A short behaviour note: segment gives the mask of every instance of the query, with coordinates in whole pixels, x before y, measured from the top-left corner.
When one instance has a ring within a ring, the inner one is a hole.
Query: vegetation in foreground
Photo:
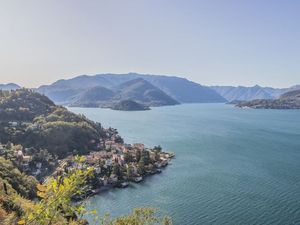
[[[85,225],[89,223],[82,217],[85,215],[89,215],[93,218],[94,224],[109,225],[144,225],[158,224],[167,225],[172,224],[171,218],[165,217],[161,218],[156,216],[156,210],[151,208],[144,208],[134,209],[130,214],[115,218],[111,218],[107,215],[103,217],[98,216],[97,211],[94,210],[89,212],[84,208],[84,203],[80,203],[74,204],[72,201],[72,196],[81,193],[81,186],[85,184],[88,178],[93,175],[93,171],[92,167],[87,169],[75,169],[69,172],[67,175],[49,179],[45,185],[37,184],[36,186],[38,201],[32,201],[23,196],[9,183],[9,179],[4,178],[7,176],[2,176],[0,182],[3,187],[0,191],[0,223],[4,225],[10,225],[14,224],[25,225],[64,225],[68,224],[75,225]],[[1,160],[1,164],[4,164],[3,169],[8,172],[10,165],[9,161]],[[25,185],[26,181],[24,180],[20,180],[20,185]],[[81,156],[76,159],[80,161],[84,160]],[[26,177],[23,173],[21,175]]]

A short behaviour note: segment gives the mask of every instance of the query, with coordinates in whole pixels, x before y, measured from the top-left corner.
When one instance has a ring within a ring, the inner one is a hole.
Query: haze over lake
[[[121,215],[129,212],[132,208],[144,206],[151,206],[159,208],[163,214],[169,214],[176,224],[300,224],[300,111],[292,110],[254,110],[237,109],[230,105],[220,104],[183,104],[183,105],[154,108],[150,111],[134,112],[115,111],[97,108],[69,108],[74,112],[83,114],[93,120],[101,122],[105,127],[111,126],[118,129],[125,142],[143,142],[150,147],[159,144],[166,150],[176,152],[176,158],[161,174],[150,177],[140,184],[135,184],[126,189],[114,189],[89,199],[89,209],[96,209],[101,213],[109,212],[113,216]]]

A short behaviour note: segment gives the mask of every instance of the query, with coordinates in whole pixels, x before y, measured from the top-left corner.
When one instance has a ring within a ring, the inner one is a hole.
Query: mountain
[[[300,90],[300,85],[295,85],[291,87],[287,90],[291,91],[296,90]]]
[[[130,100],[123,100],[121,101],[116,103],[110,108],[114,110],[131,111],[141,111],[150,110],[150,108],[134,101]]]
[[[68,104],[71,106],[76,107],[76,106],[81,107],[98,107],[102,105],[104,103],[108,101],[111,101],[115,95],[115,92],[107,88],[100,86],[95,86],[81,93],[74,97],[72,103]]]
[[[297,90],[290,91],[285,93],[280,96],[279,100],[300,100],[300,91],[299,89]]]
[[[10,83],[6,84],[0,84],[0,90],[14,90],[22,88],[18,85],[14,83]]]
[[[183,78],[173,76],[153,75],[149,75],[133,73],[126,74],[100,74],[92,76],[83,75],[67,80],[59,80],[50,85],[45,85],[38,88],[38,92],[45,94],[51,99],[57,103],[63,104],[67,104],[73,101],[74,97],[90,88],[97,86],[101,86],[109,89],[113,89],[125,82],[139,78],[141,78],[148,82],[168,95],[178,102],[183,103],[199,103],[222,102],[226,102],[226,100],[212,89],[201,85]]]
[[[137,78],[129,81],[127,81],[110,89],[100,86],[92,87],[89,89],[76,95],[76,96],[69,100],[69,106],[86,107],[105,107],[110,108],[114,107],[116,103],[126,100],[130,100],[143,105],[150,106],[157,106],[172,105],[179,104],[178,102],[150,83],[145,80],[141,78]]]
[[[279,90],[272,88],[264,88],[257,85],[252,87],[237,86],[239,87],[227,86],[212,86],[211,88],[213,89],[230,102],[233,101],[237,100],[242,101],[247,101],[257,99],[272,99],[276,98],[276,95],[281,94],[281,90]],[[277,94],[276,90],[277,91],[279,92]]]
[[[131,80],[121,84],[115,88],[117,93],[115,99],[122,100],[122,99],[129,100],[133,100],[139,103],[150,106],[156,106],[175,105],[180,103],[178,102],[156,87],[147,81],[141,78],[136,78],[138,79]]]
[[[295,91],[290,91],[283,94],[277,99],[274,100],[270,99],[254,100],[240,103],[235,106],[243,108],[244,107],[246,107],[260,109],[300,109],[300,90],[293,90]]]
[[[257,99],[276,99],[280,97],[283,93],[288,92],[294,90],[298,90],[300,89],[300,85],[296,85],[289,88],[278,88],[266,87],[262,87],[258,85],[256,85],[252,87],[238,86],[237,87],[231,86],[211,86],[212,90],[213,89],[228,101],[230,102],[239,101],[249,101]]]
[[[226,100],[215,91],[210,88],[188,80],[187,79],[173,76],[172,77],[168,76],[154,75],[138,75],[140,76],[157,87],[176,100],[181,103],[213,103],[226,102]]]

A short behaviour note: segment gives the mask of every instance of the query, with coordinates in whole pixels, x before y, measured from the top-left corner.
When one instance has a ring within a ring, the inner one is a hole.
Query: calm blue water
[[[176,153],[176,158],[173,162],[162,174],[151,177],[142,183],[123,190],[118,189],[112,190],[90,199],[89,209],[96,209],[101,213],[108,212],[114,216],[128,213],[132,207],[150,206],[159,208],[163,213],[171,216],[176,224],[280,224],[285,225],[300,224],[300,111],[262,110],[237,109],[229,105],[217,104],[186,104],[177,106],[155,108],[150,111],[138,112],[124,112],[105,109],[93,109],[71,108],[75,112],[84,114],[91,119],[101,122],[106,127],[110,126],[117,128],[127,143],[136,142],[142,142],[149,146],[160,144],[166,149]]]

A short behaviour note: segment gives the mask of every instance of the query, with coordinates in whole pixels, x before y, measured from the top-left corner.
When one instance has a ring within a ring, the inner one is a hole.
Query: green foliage
[[[96,123],[88,119],[82,115],[77,115],[60,106],[57,106],[51,101],[47,97],[27,89],[20,89],[20,90],[8,92],[0,92],[0,143],[12,142],[21,144],[25,147],[33,147],[37,149],[46,149],[49,153],[54,154],[61,158],[75,151],[81,154],[98,149],[100,138],[106,135],[100,123]],[[12,125],[13,122],[17,124]]]
[[[118,177],[121,177],[122,176],[121,169],[118,163],[114,163],[112,169],[112,174],[114,174]]]
[[[141,161],[146,165],[148,165],[150,161],[150,158],[149,151],[143,151],[142,150],[141,155],[140,161]]]
[[[131,165],[129,165],[126,171],[126,176],[129,178],[133,176],[133,169]]]
[[[12,121],[31,121],[35,116],[46,114],[52,111],[55,104],[45,96],[37,93],[28,89],[21,89],[9,92],[7,91],[0,91],[0,110],[0,116],[1,120]]]
[[[99,220],[101,225],[171,225],[173,224],[171,218],[167,217],[160,217],[156,216],[157,210],[153,208],[137,208],[132,210],[132,212],[127,215],[126,215],[112,219],[107,215],[106,215],[102,218],[98,216],[95,212],[91,212],[96,215],[95,218],[95,224],[99,224]]]
[[[162,148],[159,144],[158,146],[154,146],[153,150],[159,152],[163,151],[162,150]]]
[[[69,173],[63,177],[59,176],[56,179],[52,178],[48,181],[46,185],[38,185],[37,188],[38,190],[37,195],[41,200],[33,205],[33,207],[25,212],[24,218],[20,221],[20,224],[42,225],[59,224],[65,224],[69,223],[80,224],[81,221],[78,217],[78,215],[82,215],[85,211],[83,204],[79,204],[75,205],[71,202],[72,197],[76,194],[81,194],[81,188],[85,183],[87,178],[93,174],[92,168],[87,170],[74,170]]]
[[[94,173],[91,169],[85,170],[74,170],[62,177],[53,178],[48,181],[46,185],[37,185],[38,190],[37,194],[41,199],[41,201],[34,203],[32,207],[26,210],[23,218],[17,224],[34,225],[44,225],[85,224],[85,220],[82,219],[82,215],[89,214],[94,217],[95,224],[110,225],[171,225],[172,223],[171,219],[167,217],[162,218],[156,217],[156,210],[151,208],[145,208],[135,209],[128,215],[112,219],[107,215],[103,217],[98,216],[97,211],[93,210],[91,212],[87,212],[83,203],[75,204],[77,205],[72,204],[71,198],[76,194],[81,194],[81,188],[85,183],[87,178]]]
[[[129,163],[134,161],[132,154],[128,153],[130,152],[125,152],[124,155],[124,159],[125,163]]]
[[[14,189],[21,195],[26,198],[31,198],[35,196],[36,196],[36,188],[37,181],[34,177],[25,175],[25,174],[20,172],[9,160],[5,160],[4,158],[0,157],[0,178],[4,180],[5,180],[5,182],[11,185],[13,189]]]

